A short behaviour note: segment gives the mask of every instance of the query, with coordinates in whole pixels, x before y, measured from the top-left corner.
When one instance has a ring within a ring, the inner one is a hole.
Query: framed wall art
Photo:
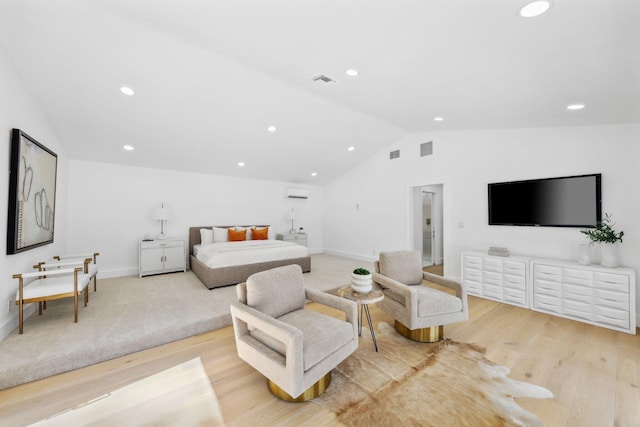
[[[13,129],[11,135],[11,145],[7,239],[7,254],[14,254],[40,246],[53,243],[54,239],[55,209],[57,167],[57,155],[53,152],[25,133],[18,129]]]

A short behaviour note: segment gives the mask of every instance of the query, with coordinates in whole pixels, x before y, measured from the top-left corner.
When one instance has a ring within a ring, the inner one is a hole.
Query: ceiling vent
[[[309,197],[309,190],[305,189],[293,188],[287,188],[286,190],[286,194],[287,198],[298,199],[308,199]]]
[[[337,82],[333,79],[325,75],[322,75],[322,74],[313,78],[312,80],[316,82],[321,82],[329,84],[329,83],[333,83]]]
[[[431,141],[423,143],[420,146],[420,155],[421,157],[428,156],[433,154],[433,143],[434,142]]]
[[[400,157],[400,151],[399,149],[390,152],[389,157],[391,159],[395,159]]]

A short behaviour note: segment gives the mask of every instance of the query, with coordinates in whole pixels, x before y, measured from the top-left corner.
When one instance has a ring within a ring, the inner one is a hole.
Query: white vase
[[[605,267],[618,267],[618,247],[617,243],[601,243],[601,265]]]
[[[351,287],[355,292],[362,293],[366,293],[371,292],[372,288],[372,274],[364,275],[360,275],[353,273],[351,275]]]
[[[583,265],[590,265],[591,263],[591,245],[587,244],[581,244],[579,245],[578,256],[578,264]]]

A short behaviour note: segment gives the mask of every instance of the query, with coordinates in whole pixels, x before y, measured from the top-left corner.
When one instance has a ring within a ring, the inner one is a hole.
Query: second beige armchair
[[[420,251],[396,251],[394,252],[380,252],[379,260],[374,263],[375,271],[373,275],[373,280],[380,285],[386,298],[377,304],[380,309],[395,319],[395,328],[397,332],[406,337],[420,342],[431,342],[440,340],[443,336],[443,325],[468,320],[468,308],[466,291],[461,283],[423,271]],[[455,295],[423,285],[423,279],[455,291]]]

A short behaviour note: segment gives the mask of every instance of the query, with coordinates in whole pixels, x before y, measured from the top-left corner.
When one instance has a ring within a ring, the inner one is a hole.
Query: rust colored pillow
[[[240,230],[236,230],[233,228],[229,228],[228,231],[228,240],[231,241],[245,241],[246,239],[246,229]]]
[[[269,228],[267,227],[259,229],[252,227],[251,232],[252,230],[252,240],[268,240],[268,234]]]

